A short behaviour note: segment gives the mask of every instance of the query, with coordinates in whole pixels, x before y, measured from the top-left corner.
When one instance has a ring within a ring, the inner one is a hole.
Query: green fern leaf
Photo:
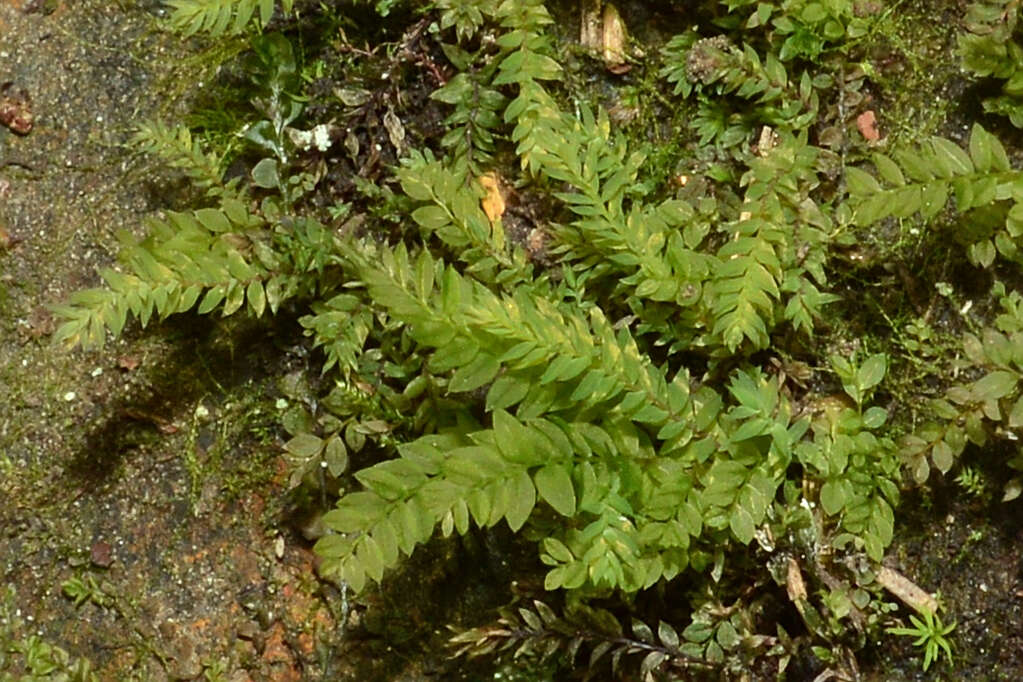
[[[275,5],[274,0],[167,0],[166,5],[171,8],[170,25],[187,37],[203,31],[213,37],[240,34],[245,30],[258,9],[258,22],[261,27],[266,26],[272,16]],[[291,12],[294,0],[280,0],[280,4],[284,12]]]

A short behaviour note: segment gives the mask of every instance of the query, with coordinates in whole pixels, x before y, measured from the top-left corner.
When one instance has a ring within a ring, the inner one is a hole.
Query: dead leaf
[[[790,557],[787,562],[786,581],[786,590],[790,601],[796,604],[807,599],[807,593],[805,583],[798,563],[794,558]]]
[[[0,250],[8,250],[17,242],[2,225],[0,225]]]
[[[630,70],[632,66],[627,63],[626,47],[627,35],[625,25],[614,5],[610,3],[604,6],[602,18],[602,55],[607,69],[614,74],[623,74]]]
[[[769,126],[764,125],[762,129],[759,138],[756,148],[756,152],[759,156],[764,157],[774,148],[778,145],[780,139],[777,133]]]
[[[161,416],[138,408],[130,407],[122,409],[122,413],[129,418],[151,424],[157,428],[161,433],[170,435],[175,433],[179,430],[178,426],[173,423],[169,420]]]
[[[921,613],[928,611],[932,613],[936,612],[938,607],[937,600],[905,576],[890,568],[883,566],[879,569],[876,581],[908,606]]]
[[[403,155],[405,150],[405,140],[406,132],[401,120],[390,107],[384,115],[383,122],[388,134],[389,139],[399,156]]]
[[[90,561],[97,566],[105,568],[109,567],[113,563],[112,548],[109,543],[102,541],[98,541],[93,543],[90,549]]]
[[[28,333],[34,340],[52,334],[56,328],[56,322],[52,313],[46,308],[42,306],[38,306],[32,310],[28,318]]]
[[[478,181],[486,192],[486,196],[481,200],[481,207],[488,218],[492,223],[502,217],[506,209],[506,203],[501,188],[501,181],[499,176],[493,172],[489,172],[480,177]]]
[[[857,126],[860,132],[866,140],[873,142],[879,140],[881,136],[879,131],[875,114],[873,110],[867,110],[859,115],[856,120]]]
[[[603,0],[586,0],[582,8],[581,15],[580,42],[583,47],[595,52],[602,47],[601,5]]]

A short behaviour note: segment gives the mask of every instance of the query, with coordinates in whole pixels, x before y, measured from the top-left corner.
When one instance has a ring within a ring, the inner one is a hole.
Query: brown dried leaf
[[[627,35],[625,25],[614,5],[610,3],[604,6],[602,18],[602,55],[607,69],[614,74],[623,74],[630,70],[632,66],[627,63],[626,47]]]
[[[406,131],[400,119],[390,107],[385,114],[383,120],[383,124],[387,131],[389,139],[399,156],[403,155],[405,150],[405,143]]]
[[[580,42],[583,47],[595,51],[601,49],[602,43],[601,8],[602,0],[585,0],[581,12]]]
[[[156,427],[162,434],[174,434],[179,430],[178,426],[169,420],[161,416],[142,409],[131,407],[122,409],[123,414],[128,417],[135,420],[149,423]]]
[[[908,606],[921,613],[927,611],[935,613],[938,607],[937,600],[905,576],[889,567],[882,566],[878,572],[876,581]]]
[[[807,591],[799,565],[795,558],[790,557],[787,562],[786,581],[786,589],[790,600],[795,604],[807,599]]]
[[[867,141],[875,142],[879,140],[881,136],[878,127],[876,116],[873,110],[867,110],[859,115],[856,120],[857,126],[860,132]]]
[[[8,250],[15,244],[15,240],[11,236],[7,230],[0,224],[0,250]]]
[[[499,175],[494,172],[489,172],[480,177],[478,181],[487,193],[481,200],[481,208],[487,216],[490,221],[493,222],[501,218],[506,210],[506,204],[502,187],[502,182]]]

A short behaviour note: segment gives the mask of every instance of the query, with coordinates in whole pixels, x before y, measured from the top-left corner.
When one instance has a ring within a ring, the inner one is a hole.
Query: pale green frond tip
[[[251,21],[255,21],[261,28],[268,24],[277,5],[285,12],[291,12],[294,0],[214,0],[167,0],[166,5],[172,10],[168,21],[174,29],[186,36],[202,33],[212,37],[242,34],[248,27]]]

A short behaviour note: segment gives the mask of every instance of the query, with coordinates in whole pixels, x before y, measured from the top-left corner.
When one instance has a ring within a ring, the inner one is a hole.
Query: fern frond
[[[340,498],[337,508],[324,515],[324,523],[336,533],[320,538],[315,549],[325,560],[321,570],[348,582],[356,591],[363,589],[367,578],[380,582],[384,571],[396,564],[401,554],[409,555],[417,545],[427,541],[438,524],[446,536],[455,530],[464,535],[471,521],[482,527],[491,527],[504,519],[512,530],[519,530],[542,500],[560,515],[574,514],[575,496],[569,474],[576,444],[565,433],[571,426],[560,427],[543,420],[518,421],[500,410],[494,414],[494,428],[459,437],[455,436],[427,436],[399,448],[401,456],[360,471],[357,477],[366,489]]]
[[[499,4],[498,0],[438,0],[436,5],[440,12],[440,25],[442,29],[455,28],[458,41],[464,43],[472,39],[488,17],[492,17],[497,11]]]
[[[105,269],[100,273],[108,288],[87,290],[73,295],[69,305],[55,306],[55,312],[66,320],[56,332],[55,341],[71,346],[79,344],[95,348],[103,343],[106,330],[116,336],[122,331],[129,313],[144,326],[155,316],[161,319],[194,308],[201,314],[220,308],[225,317],[246,306],[258,318],[268,308],[275,313],[282,300],[302,294],[307,278],[302,275],[326,262],[325,254],[312,259],[309,254],[324,246],[313,240],[318,231],[308,225],[297,225],[287,243],[294,244],[296,234],[310,243],[306,248],[281,249],[285,256],[278,255],[271,246],[272,238],[261,219],[249,213],[241,201],[225,199],[219,209],[201,209],[189,212],[168,212],[166,219],[151,218],[146,221],[151,235],[138,244],[130,235],[121,235],[126,245],[119,257],[125,270]]]
[[[205,152],[198,140],[194,140],[189,129],[182,124],[171,128],[158,121],[141,123],[129,143],[144,152],[158,156],[171,167],[181,169],[195,186],[205,191],[208,196],[214,197],[233,192],[237,183],[236,179],[225,185],[222,180],[223,174],[223,159],[212,153]]]
[[[751,216],[732,225],[734,238],[721,248],[717,254],[721,262],[709,286],[715,321],[712,333],[721,339],[721,344],[733,354],[746,339],[757,349],[769,346],[769,329],[774,320],[774,306],[780,298],[779,281],[783,270],[775,246],[782,238],[780,227],[760,217]]]
[[[819,107],[819,98],[810,75],[805,72],[798,78],[790,77],[780,57],[769,51],[764,59],[750,45],[736,46],[725,35],[699,39],[690,31],[675,37],[666,47],[663,53],[667,63],[662,72],[675,86],[675,92],[688,96],[694,93],[700,94],[702,99],[699,113],[693,120],[705,144],[715,138],[727,146],[742,140],[735,133],[745,134],[752,130],[752,123],[757,121],[790,130],[803,130],[816,120]],[[723,107],[720,103],[707,101],[706,95],[730,95],[755,102],[756,108],[740,120],[741,125],[736,126],[729,123],[735,116],[734,107]]]
[[[323,367],[324,374],[337,365],[346,374],[357,369],[359,356],[374,325],[373,314],[357,296],[341,293],[324,302],[313,304],[313,313],[302,317],[299,321],[305,329],[307,336],[312,336],[315,345],[322,348],[327,357]]]
[[[917,213],[924,222],[931,221],[943,210],[951,196],[958,212],[972,216],[974,220],[964,221],[964,229],[958,238],[968,243],[968,255],[971,262],[982,267],[990,266],[997,253],[1011,261],[1023,264],[1023,205],[1018,188],[1023,182],[1023,171],[1011,168],[1007,154],[997,138],[975,123],[966,152],[948,139],[935,137],[915,148],[896,151],[892,157],[877,153],[873,159],[879,178],[853,166],[847,169],[847,182],[856,223],[864,227],[891,216],[905,219]]]
[[[496,70],[496,62],[491,62],[478,71],[462,71],[433,93],[430,98],[452,105],[454,109],[444,121],[450,127],[441,140],[441,145],[450,150],[455,161],[465,160],[470,170],[477,175],[482,172],[482,165],[490,160],[496,148],[495,139],[496,129],[503,123],[501,114],[509,100],[489,84]],[[458,48],[449,48],[449,53]]]
[[[966,32],[959,34],[958,49],[964,69],[979,77],[991,77],[1004,81],[1001,95],[983,99],[984,111],[1007,116],[1015,127],[1023,127],[1023,97],[1020,92],[1023,81],[1023,46],[1014,38],[1019,18],[1018,4],[1012,0],[986,0],[970,4],[964,21]]]
[[[173,28],[184,35],[189,36],[202,32],[214,37],[225,35],[236,35],[242,33],[254,17],[262,28],[270,22],[276,4],[275,0],[167,0],[166,5],[171,8],[170,23]],[[283,12],[290,12],[295,0],[278,0]]]
[[[507,123],[516,123],[510,139],[516,144],[523,168],[536,171],[538,162],[533,158],[535,153],[557,138],[557,131],[561,126],[563,116],[557,105],[539,82],[546,80],[558,80],[561,76],[561,67],[549,54],[554,50],[550,38],[540,32],[554,22],[540,0],[517,1],[503,0],[497,12],[502,27],[508,30],[498,40],[499,46],[511,52],[501,60],[493,85],[518,85],[518,94],[505,109],[504,118]]]
[[[371,297],[393,317],[407,324],[414,339],[420,344],[437,349],[428,364],[435,373],[453,371],[447,388],[453,391],[471,391],[491,383],[486,402],[488,410],[516,408],[519,418],[538,417],[551,411],[574,415],[599,405],[634,422],[660,430],[658,437],[679,448],[692,436],[685,428],[689,389],[688,374],[680,371],[670,383],[640,350],[626,329],[615,331],[598,307],[591,308],[586,314],[567,305],[560,307],[520,286],[514,296],[500,296],[423,254],[412,264],[401,246],[382,257],[382,268],[363,261],[357,266]]]
[[[468,163],[456,159],[448,164],[437,161],[429,151],[424,154],[415,151],[402,161],[402,165],[397,174],[403,189],[409,197],[425,204],[412,211],[412,218],[429,234],[435,234],[458,255],[458,259],[468,264],[468,271],[483,281],[494,281],[498,279],[505,285],[530,278],[530,270],[522,253],[509,253],[501,220],[491,221],[481,208],[480,201],[484,193],[475,180],[468,179]]]
[[[880,561],[893,536],[894,508],[898,501],[899,462],[892,455],[893,443],[878,437],[865,428],[864,419],[855,414],[853,410],[846,410],[830,423],[816,423],[813,428],[813,440],[802,442],[796,450],[797,457],[804,467],[824,479],[820,493],[821,507],[826,514],[836,517],[844,530],[858,539],[871,559]]]

